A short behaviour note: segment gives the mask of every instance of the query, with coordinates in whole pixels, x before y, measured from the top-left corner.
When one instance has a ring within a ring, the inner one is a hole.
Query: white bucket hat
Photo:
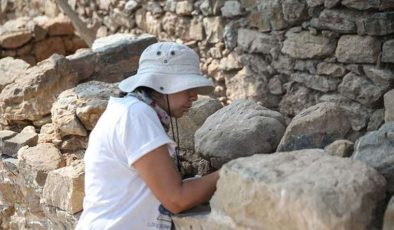
[[[146,48],[141,55],[139,62],[139,67],[136,74],[127,78],[120,82],[119,89],[125,92],[132,92],[138,87],[143,86],[151,88],[163,94],[170,94],[193,88],[196,88],[198,94],[208,95],[213,89],[213,83],[209,80],[201,75],[199,57],[192,49],[186,46],[172,42],[160,42],[151,45]]]

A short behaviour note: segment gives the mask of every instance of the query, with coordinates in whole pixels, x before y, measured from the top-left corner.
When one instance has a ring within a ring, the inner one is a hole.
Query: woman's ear
[[[166,101],[166,96],[165,98],[164,94],[158,93],[160,92],[153,91],[151,95],[152,99],[158,103],[161,104],[161,103],[165,103]]]

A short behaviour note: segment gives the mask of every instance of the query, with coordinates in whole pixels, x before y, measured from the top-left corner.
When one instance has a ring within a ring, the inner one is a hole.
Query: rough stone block
[[[394,121],[394,89],[388,92],[384,95],[384,102],[385,114],[384,119],[386,123]]]
[[[339,39],[335,55],[338,61],[344,63],[376,63],[381,50],[381,45],[382,41],[378,38],[370,36],[345,35],[344,35]]]
[[[383,44],[382,53],[382,62],[390,63],[394,63],[394,40],[388,40]]]
[[[35,133],[19,133],[13,137],[4,141],[2,149],[3,154],[13,157],[16,157],[17,155],[18,150],[24,146],[29,146],[31,147],[37,144],[38,139],[38,135]]]

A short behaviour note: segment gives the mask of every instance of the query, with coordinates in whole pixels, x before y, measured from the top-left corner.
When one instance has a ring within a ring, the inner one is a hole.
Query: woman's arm
[[[191,180],[183,181],[182,180],[180,175],[176,169],[172,159],[169,155],[168,150],[166,145],[164,145],[139,158],[133,165],[139,173],[147,185],[162,204],[166,208],[173,213],[178,213],[182,211],[193,207],[210,199],[216,189],[216,183],[219,177],[218,171],[202,177]]]

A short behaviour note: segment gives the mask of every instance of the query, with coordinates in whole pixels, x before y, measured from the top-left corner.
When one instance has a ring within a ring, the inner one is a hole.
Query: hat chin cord
[[[175,118],[175,124],[176,134],[175,136],[173,123],[172,121],[172,117],[169,100],[168,94],[166,94],[167,104],[169,114],[170,118],[170,122],[171,130],[173,138],[177,145],[175,149],[175,155],[176,165],[179,172],[181,172],[181,169],[179,157],[179,145],[180,147],[179,134],[177,118]]]

